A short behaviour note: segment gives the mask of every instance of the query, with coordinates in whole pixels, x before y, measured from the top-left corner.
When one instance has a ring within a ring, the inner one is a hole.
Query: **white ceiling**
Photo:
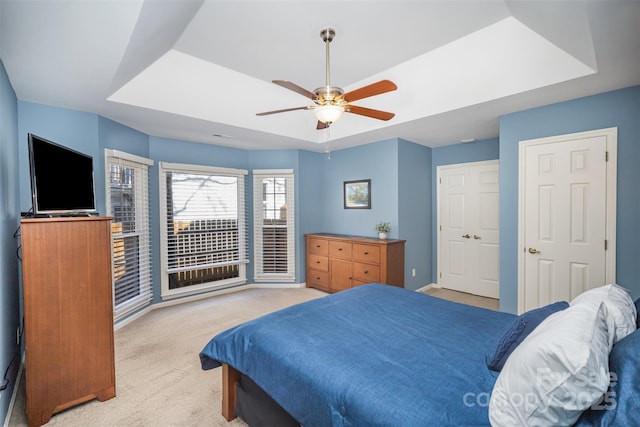
[[[303,1],[97,0],[0,0],[0,54],[18,99],[95,113],[151,135],[249,149],[278,149],[297,148],[323,152],[329,139],[332,150],[398,137],[432,147],[456,143],[465,138],[483,139],[498,136],[498,116],[524,109],[640,84],[640,0],[562,1]],[[304,110],[259,117],[257,112],[309,105],[308,99],[270,82],[275,79],[289,80],[311,91],[325,84],[325,46],[318,33],[329,25],[338,33],[331,45],[331,83],[348,91],[382,79],[391,79],[399,90],[354,102],[360,106],[394,112],[397,116],[386,122],[347,113],[328,130],[316,131],[313,112]]]

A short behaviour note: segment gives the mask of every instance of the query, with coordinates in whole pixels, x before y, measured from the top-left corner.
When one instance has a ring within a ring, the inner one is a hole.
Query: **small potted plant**
[[[381,222],[375,225],[375,229],[378,233],[380,239],[385,239],[387,238],[387,234],[391,231],[391,226],[389,222]]]

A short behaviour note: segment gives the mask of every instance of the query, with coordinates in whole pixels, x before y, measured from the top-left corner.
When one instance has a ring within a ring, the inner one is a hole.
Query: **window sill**
[[[234,279],[230,280],[227,280],[222,283],[205,284],[201,285],[167,291],[162,292],[161,299],[164,301],[190,296],[211,293],[215,291],[237,286],[243,285],[247,283],[246,279]]]

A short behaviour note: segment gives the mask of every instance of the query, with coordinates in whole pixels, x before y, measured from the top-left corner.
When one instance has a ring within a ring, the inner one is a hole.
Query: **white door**
[[[614,179],[613,193],[615,194],[615,175],[608,174],[612,135],[596,131],[522,142],[520,146],[521,156],[521,190],[520,201],[522,277],[523,281],[519,294],[519,308],[521,312],[557,301],[569,301],[584,291],[607,283],[608,274],[615,274],[615,269],[607,265],[607,249],[616,244],[607,235],[607,219],[610,214],[615,220],[615,197],[610,207],[607,199],[609,179]]]
[[[499,296],[499,161],[488,161],[438,167],[438,284],[445,288],[495,298]]]

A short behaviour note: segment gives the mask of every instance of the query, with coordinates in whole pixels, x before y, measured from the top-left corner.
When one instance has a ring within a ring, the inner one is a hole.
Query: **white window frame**
[[[275,170],[257,169],[253,171],[253,189],[254,199],[253,208],[254,214],[253,218],[254,230],[254,282],[295,282],[295,239],[295,183],[294,174],[292,169],[279,169]],[[263,266],[263,216],[264,212],[263,199],[263,182],[264,178],[284,178],[286,181],[286,219],[287,239],[287,273],[265,273]]]
[[[246,266],[248,262],[247,247],[247,235],[245,189],[245,176],[249,174],[247,170],[210,166],[159,162],[160,221],[161,249],[161,296],[163,300],[203,293],[239,285],[246,284]],[[167,172],[191,174],[198,174],[230,176],[238,179],[237,189],[238,193],[238,229],[240,245],[240,259],[237,263],[239,267],[239,277],[174,289],[169,289],[169,274],[174,271],[169,271],[167,224],[167,199],[166,176]]]
[[[112,264],[112,281],[114,316],[114,321],[120,320],[142,308],[150,305],[153,298],[153,292],[151,248],[150,208],[149,199],[149,168],[155,164],[152,160],[128,153],[111,149],[105,149],[105,195],[107,216],[112,216],[111,206],[110,165],[117,164],[147,172],[137,177],[136,182],[136,218],[135,216],[137,234],[139,239],[140,254],[139,267],[139,295],[117,305],[115,299],[115,288],[116,280],[114,266]],[[126,237],[126,233],[120,233],[112,229],[111,241],[113,250],[114,239]]]

